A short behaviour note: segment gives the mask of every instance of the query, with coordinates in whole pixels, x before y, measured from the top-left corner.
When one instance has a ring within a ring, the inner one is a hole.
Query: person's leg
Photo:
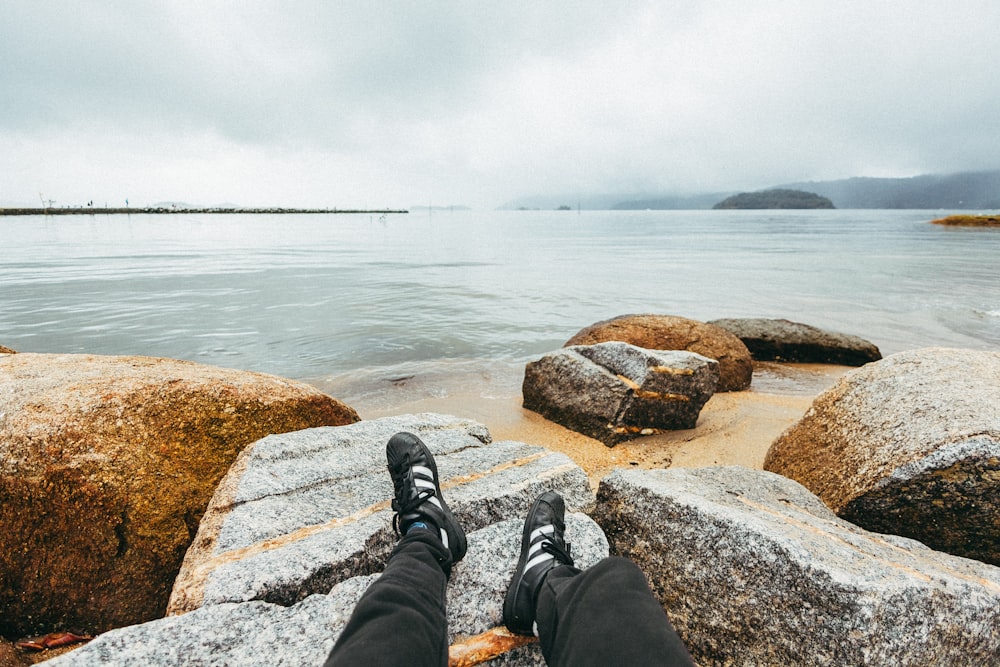
[[[649,588],[644,575],[635,564],[625,558],[611,557],[582,572],[567,566],[556,567],[547,574],[539,593],[536,611],[538,633],[543,653],[549,665],[556,667],[563,665],[694,665],[690,655]]]
[[[414,666],[440,667],[447,664],[448,647],[445,596],[447,578],[439,562],[444,549],[436,535],[426,529],[412,529],[397,545],[383,573],[368,589],[359,601],[326,662],[326,667],[346,665]]]
[[[396,546],[382,575],[372,584],[359,601],[326,661],[327,666],[356,665],[426,665],[436,667],[447,665],[448,653],[445,592],[452,565],[462,559],[466,550],[465,534],[442,498],[436,465],[430,452],[416,435],[400,433],[392,437],[387,445],[388,466],[394,489],[394,527],[403,537]]]
[[[693,665],[690,656],[649,589],[643,573],[632,562],[619,558],[609,558],[584,572],[574,567],[564,536],[564,501],[556,492],[546,492],[537,499],[528,513],[523,530],[520,557],[504,602],[504,622],[516,634],[539,636],[544,656],[550,665]]]
[[[522,532],[520,556],[504,601],[503,616],[505,624],[512,633],[529,636],[537,633],[534,623],[537,597],[544,578],[551,569],[560,565],[572,566],[573,562],[563,537],[565,528],[564,521],[565,508],[563,498],[557,492],[549,491],[540,495],[529,510]]]

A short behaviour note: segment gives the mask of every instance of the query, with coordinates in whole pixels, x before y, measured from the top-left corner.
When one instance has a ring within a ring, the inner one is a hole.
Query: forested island
[[[835,209],[831,200],[814,193],[790,189],[771,189],[762,191],[742,193],[728,197],[713,206],[713,209]]]
[[[769,190],[780,189],[810,192],[829,199],[839,209],[946,209],[978,211],[1000,209],[1000,170],[923,175],[905,178],[886,178],[858,177],[838,180],[779,183],[767,186]],[[732,189],[706,193],[687,193],[649,192],[593,194],[576,192],[518,198],[505,203],[500,209],[515,210],[519,208],[551,209],[566,201],[580,202],[577,207],[586,210],[676,210],[709,209],[722,200],[738,193]]]

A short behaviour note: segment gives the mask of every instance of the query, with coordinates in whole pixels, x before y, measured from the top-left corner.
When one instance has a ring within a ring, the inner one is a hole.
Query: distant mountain
[[[768,190],[742,193],[728,197],[713,206],[714,209],[833,209],[834,206],[830,199],[813,193],[795,189],[772,189]]]
[[[909,178],[869,178],[861,177],[830,181],[793,183],[777,186],[783,188],[807,190],[829,198],[837,208],[906,209],[964,209],[979,210],[1000,208],[1000,170],[980,172],[968,172],[943,175],[926,175]]]
[[[767,189],[786,189],[807,191],[830,199],[836,208],[923,209],[960,209],[983,210],[1000,209],[1000,170],[936,175],[926,175],[909,178],[876,178],[860,177],[838,180],[791,183],[772,186]],[[729,191],[700,194],[627,193],[594,195],[541,195],[518,198],[504,204],[501,209],[532,209],[551,210],[563,205],[590,210],[680,210],[711,209],[715,204],[738,192]]]
[[[704,209],[712,208],[715,203],[726,197],[731,196],[731,192],[717,193],[693,195],[679,195],[667,196],[645,199],[619,201],[610,207],[614,210],[681,210]]]

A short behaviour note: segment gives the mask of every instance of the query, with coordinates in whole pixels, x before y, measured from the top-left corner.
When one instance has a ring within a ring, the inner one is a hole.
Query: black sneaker
[[[523,530],[520,557],[504,602],[503,616],[505,624],[512,633],[523,635],[536,635],[535,618],[537,599],[543,580],[550,570],[559,565],[574,565],[569,553],[569,546],[564,539],[564,522],[565,506],[562,498],[557,492],[547,491],[537,498],[528,513]]]
[[[464,557],[467,547],[465,534],[441,495],[437,469],[433,456],[424,443],[415,434],[400,432],[391,437],[386,446],[387,466],[393,483],[395,496],[392,502],[392,509],[396,512],[393,523],[396,534],[403,535],[414,522],[424,522],[430,529],[439,531],[441,542],[451,553],[452,563],[456,563]]]

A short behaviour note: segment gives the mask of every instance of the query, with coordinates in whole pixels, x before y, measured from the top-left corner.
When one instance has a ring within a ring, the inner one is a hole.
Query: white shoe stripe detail
[[[545,563],[554,561],[556,559],[550,554],[544,553],[537,556],[528,561],[525,566],[524,571],[526,573],[534,567]]]
[[[532,631],[535,637],[539,637],[538,626],[537,621],[536,619],[533,623],[532,627]]]
[[[553,535],[555,531],[555,527],[551,524],[537,528],[530,534],[529,538],[529,542],[533,542],[535,539],[541,535]]]
[[[428,502],[432,503],[440,509],[443,509],[439,500],[436,496],[432,496],[428,498]]]
[[[428,479],[433,480],[434,476],[431,470],[424,466],[412,466],[411,469],[412,473],[415,478],[419,476]]]
[[[427,488],[436,490],[436,487],[433,481],[415,477],[414,482],[415,486],[419,488]]]
[[[542,551],[542,548],[546,541],[543,540],[531,545],[527,557],[529,560],[535,557],[538,553]]]
[[[448,536],[445,530],[440,528],[441,540],[444,546],[447,550],[449,547],[449,543]]]

